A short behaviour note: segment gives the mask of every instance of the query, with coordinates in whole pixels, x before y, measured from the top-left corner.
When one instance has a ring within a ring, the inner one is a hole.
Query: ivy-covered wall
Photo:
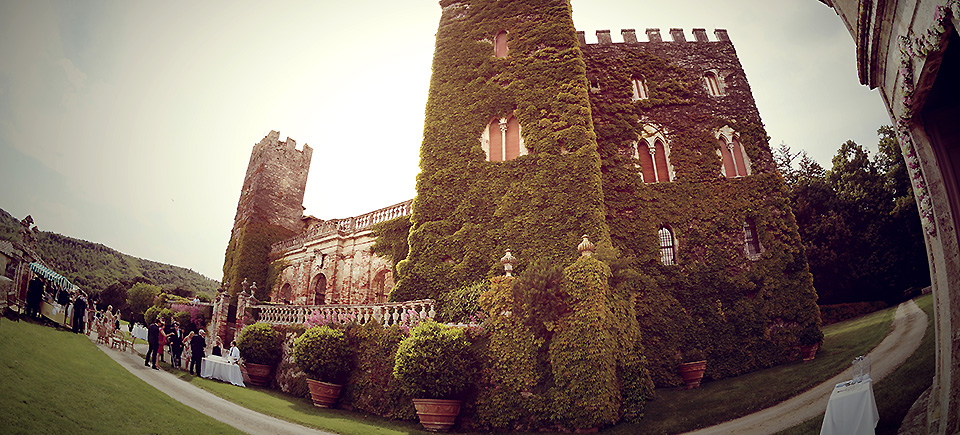
[[[566,0],[510,1],[475,0],[469,2],[441,1],[443,11],[439,26],[421,150],[421,166],[411,220],[409,255],[397,265],[398,281],[390,300],[428,299],[483,278],[499,264],[491,253],[503,253],[508,247],[519,260],[518,270],[535,258],[569,265],[575,258],[569,247],[577,244],[582,234],[610,243],[604,219],[599,156],[590,115],[585,66],[572,23],[570,5]],[[506,162],[487,162],[479,138],[491,120],[513,114],[518,119],[529,154]],[[508,31],[506,58],[494,57],[493,39],[502,30]]]
[[[812,280],[781,177],[775,172],[768,140],[733,45],[727,40],[703,42],[657,42],[593,44],[582,46],[590,78],[600,89],[590,94],[593,117],[602,158],[605,210],[613,244],[624,257],[634,259],[634,268],[656,284],[639,286],[638,313],[651,370],[658,385],[679,385],[675,364],[684,351],[703,350],[708,358],[707,379],[730,376],[791,360],[800,330],[806,327],[819,327],[819,315]],[[675,178],[669,182],[643,183],[635,153],[649,151],[636,145],[645,125],[655,126],[667,140]],[[735,131],[751,163],[751,175],[734,179],[721,176],[720,143],[714,134],[725,126]],[[662,265],[657,232],[661,226],[669,227],[677,241],[676,265]],[[748,259],[744,247],[744,220],[754,220],[763,252],[758,259]],[[717,72],[723,84],[723,96],[711,96],[701,78],[708,69]],[[650,98],[632,101],[631,79],[643,78]]]

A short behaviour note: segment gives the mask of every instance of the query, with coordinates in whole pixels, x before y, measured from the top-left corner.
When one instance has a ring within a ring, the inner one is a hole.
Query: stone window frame
[[[660,259],[662,264],[666,266],[671,266],[677,264],[678,239],[668,225],[662,225],[658,230],[657,235],[660,252]]]
[[[752,261],[759,260],[764,250],[760,240],[755,219],[748,217],[744,219],[743,225],[744,245],[744,252],[747,258]]]
[[[704,72],[702,76],[703,85],[708,95],[715,97],[726,96],[726,88],[721,74],[715,69],[709,69]]]
[[[509,34],[508,30],[502,29],[495,34],[493,41],[494,57],[499,58],[504,58],[508,56],[509,50],[507,42]]]
[[[648,181],[645,175],[644,176],[642,163],[637,165],[637,169],[644,183],[673,182],[676,178],[676,174],[670,159],[671,149],[671,145],[663,129],[651,124],[644,124],[639,139],[632,144],[633,157],[639,162],[642,162],[640,151],[641,147],[652,157],[653,169],[653,180]],[[663,145],[663,158],[666,164],[667,180],[660,180],[658,168],[656,164],[656,144],[659,140]]]
[[[499,162],[510,161],[505,159],[503,160],[491,160],[490,146],[491,142],[490,137],[490,132],[495,124],[499,127],[503,135],[501,138],[501,144],[502,148],[501,155],[505,157],[507,128],[511,119],[515,120],[517,125],[517,133],[519,140],[519,148],[517,158],[529,154],[529,152],[525,145],[525,141],[523,137],[522,126],[513,112],[512,112],[503,117],[494,117],[484,128],[479,137],[480,142],[485,155],[486,161],[491,162]]]
[[[738,178],[752,175],[752,163],[742,143],[739,139],[739,135],[730,126],[726,126],[717,130],[714,135],[718,142],[717,154],[720,158],[720,176],[727,178]],[[735,175],[728,174],[727,168],[724,164],[724,151],[729,154],[732,163],[734,167]],[[733,147],[738,148],[741,159],[738,163]]]
[[[631,101],[637,101],[649,98],[649,93],[645,81],[642,77],[640,78],[636,77],[631,79],[631,83],[632,93]]]

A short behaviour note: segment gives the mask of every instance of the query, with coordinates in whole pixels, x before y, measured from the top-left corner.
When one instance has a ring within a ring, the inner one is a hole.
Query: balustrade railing
[[[350,233],[367,229],[378,223],[393,219],[398,217],[410,215],[411,211],[412,199],[404,202],[361,215],[343,219],[335,219],[327,220],[294,237],[275,243],[271,247],[271,254],[278,253],[302,246],[306,243],[329,235],[341,233]]]
[[[400,324],[405,321],[404,314],[422,319],[436,317],[435,301],[430,299],[403,302],[356,305],[260,305],[252,307],[260,310],[259,322],[273,324],[304,324],[316,311],[320,312],[322,318],[338,323],[356,322],[362,324],[374,321],[386,326]]]

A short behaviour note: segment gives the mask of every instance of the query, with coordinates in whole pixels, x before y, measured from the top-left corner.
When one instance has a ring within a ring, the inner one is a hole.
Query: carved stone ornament
[[[590,257],[595,249],[595,245],[589,240],[588,235],[584,234],[582,237],[582,242],[578,246],[578,250],[582,256]]]
[[[517,260],[516,258],[512,256],[510,249],[506,249],[506,254],[499,260],[503,265],[505,273],[505,276],[512,276],[513,265],[516,264]]]

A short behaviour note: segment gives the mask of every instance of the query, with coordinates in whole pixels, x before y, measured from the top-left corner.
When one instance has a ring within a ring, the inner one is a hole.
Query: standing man
[[[190,343],[191,349],[191,360],[187,370],[192,374],[195,374],[196,376],[200,376],[201,368],[202,367],[201,363],[205,355],[205,348],[206,344],[205,337],[205,330],[200,329],[199,334],[193,336]],[[194,373],[194,367],[196,367],[196,371]]]
[[[40,307],[42,299],[43,299],[44,285],[39,277],[34,277],[29,283],[26,300],[27,304],[27,313],[28,317],[37,320],[40,318]]]
[[[148,328],[148,351],[145,360],[145,366],[150,366],[152,362],[152,369],[159,370],[156,364],[157,354],[159,346],[159,336],[160,334],[159,317]]]
[[[87,304],[83,292],[79,292],[74,302],[73,317],[73,333],[84,333],[86,310],[86,306]]]
[[[170,336],[170,340],[172,356],[172,363],[176,368],[181,369],[181,356],[183,349],[183,342],[184,338],[182,328],[181,330],[179,322],[174,321],[172,335]]]

